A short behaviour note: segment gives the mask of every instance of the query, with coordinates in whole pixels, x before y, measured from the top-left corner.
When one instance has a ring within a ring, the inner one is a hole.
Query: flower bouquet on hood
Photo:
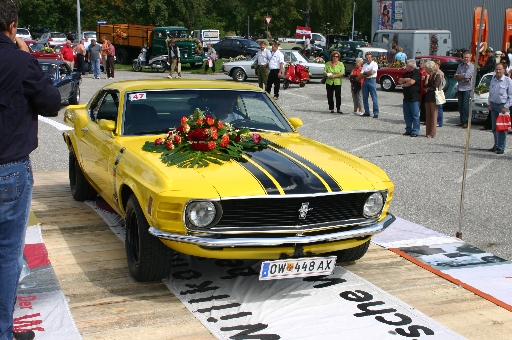
[[[243,157],[243,153],[249,151],[258,151],[267,147],[259,134],[250,132],[248,128],[236,129],[230,124],[223,122],[209,115],[205,116],[203,111],[197,108],[191,116],[181,118],[180,126],[168,132],[164,138],[158,138],[154,141],[148,141],[142,146],[143,151],[163,153],[160,158],[167,166],[175,165],[180,168],[207,167],[210,163],[219,164],[232,160],[240,161]]]

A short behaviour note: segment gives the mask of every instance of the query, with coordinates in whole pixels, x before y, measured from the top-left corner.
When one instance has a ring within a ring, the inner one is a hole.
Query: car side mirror
[[[291,124],[292,125],[294,129],[296,129],[304,125],[301,119],[297,117],[293,117],[288,119]]]
[[[101,119],[99,121],[99,128],[102,130],[111,132],[115,130],[115,122],[111,120]]]

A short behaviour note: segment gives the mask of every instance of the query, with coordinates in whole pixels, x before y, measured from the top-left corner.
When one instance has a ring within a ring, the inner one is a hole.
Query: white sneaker
[[[177,78],[181,78],[181,76],[177,76]]]
[[[172,76],[167,76],[167,78],[172,79]]]

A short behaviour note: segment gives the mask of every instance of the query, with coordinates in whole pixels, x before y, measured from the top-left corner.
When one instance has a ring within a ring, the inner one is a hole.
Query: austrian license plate
[[[336,256],[332,256],[328,257],[318,257],[306,258],[266,261],[262,262],[259,279],[262,280],[267,280],[302,277],[325,275],[331,275],[334,269],[336,261]]]
[[[472,116],[473,119],[486,119],[487,117],[487,115],[485,114],[478,114],[474,113]]]

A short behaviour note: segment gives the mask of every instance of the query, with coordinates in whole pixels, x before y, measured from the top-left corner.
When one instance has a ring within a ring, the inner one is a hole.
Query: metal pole
[[[477,69],[478,58],[477,57],[474,66],[474,71],[473,76],[471,81],[470,102],[468,116],[468,126],[466,132],[466,139],[464,155],[464,159],[462,181],[460,201],[459,215],[458,220],[458,228],[455,236],[460,239],[462,239],[462,219],[464,208],[464,199],[465,185],[467,169],[467,160],[469,145],[471,126],[471,114],[473,106],[474,89],[476,81]],[[478,34],[478,40],[477,44],[475,48],[475,53],[479,54],[479,48],[481,41],[482,24],[483,22],[485,7],[485,0],[483,0],[482,7],[479,29]]]
[[[353,12],[352,29],[352,33],[350,41],[354,40],[354,30],[355,14],[355,9],[356,1],[354,0],[353,3]]]
[[[247,39],[250,39],[250,18],[248,15],[248,22],[247,35]]]
[[[77,0],[77,18],[78,28],[77,26],[78,32],[77,31],[78,37],[79,42],[81,39],[82,34],[81,33],[81,22],[80,11],[81,13],[80,4],[80,0]]]

